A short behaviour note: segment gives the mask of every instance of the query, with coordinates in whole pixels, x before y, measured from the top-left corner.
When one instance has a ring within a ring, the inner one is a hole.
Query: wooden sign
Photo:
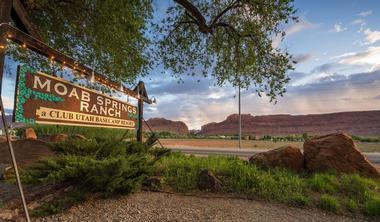
[[[21,66],[18,71],[16,86],[15,105],[14,114],[15,122],[47,124],[55,124],[113,128],[132,129],[136,128],[136,123],[138,116],[138,112],[137,107],[113,98],[93,90],[73,84],[63,79],[39,72],[25,66]]]

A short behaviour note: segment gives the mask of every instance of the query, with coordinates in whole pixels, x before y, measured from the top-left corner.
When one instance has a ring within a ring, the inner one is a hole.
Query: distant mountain
[[[189,133],[188,127],[187,126],[184,122],[180,121],[175,121],[169,120],[162,118],[152,118],[148,120],[147,121],[148,125],[151,127],[153,131],[158,132],[170,132],[179,135],[185,135]],[[149,130],[145,123],[144,122],[143,129],[144,131],[149,132]]]
[[[309,133],[310,134],[323,134],[337,132],[346,132],[355,135],[365,135],[369,136],[374,135],[380,135],[380,110],[368,111],[346,112],[323,114],[295,115],[276,115],[254,116],[247,114],[242,114],[242,134],[247,135],[285,135]],[[236,135],[238,132],[238,114],[232,114],[224,121],[217,123],[213,122],[202,126],[200,134],[207,135]]]

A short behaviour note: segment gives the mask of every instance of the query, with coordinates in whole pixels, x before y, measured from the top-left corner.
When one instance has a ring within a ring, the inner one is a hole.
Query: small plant
[[[380,198],[379,196],[375,196],[365,201],[364,204],[363,211],[365,215],[372,216],[380,216]]]
[[[337,176],[333,174],[317,174],[319,173],[315,174],[308,180],[308,186],[313,190],[317,192],[330,193],[334,193],[339,185],[337,178]]]
[[[74,190],[69,191],[59,198],[43,204],[39,207],[33,210],[31,213],[32,216],[42,217],[47,216],[58,213],[62,211],[79,202],[85,201],[86,197],[85,192],[81,191],[83,190],[74,189]]]
[[[351,212],[356,212],[358,210],[358,206],[356,202],[357,201],[355,201],[352,199],[348,199],[347,201],[346,199],[345,205],[346,209]]]
[[[322,209],[336,213],[337,213],[340,207],[340,205],[338,201],[335,197],[325,194],[320,197],[320,203],[319,205]]]

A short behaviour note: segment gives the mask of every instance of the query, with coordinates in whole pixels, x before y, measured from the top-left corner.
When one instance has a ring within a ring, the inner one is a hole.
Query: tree
[[[80,63],[85,64],[96,69],[99,73],[105,73],[111,78],[115,80],[123,80],[128,82],[132,82],[140,75],[146,74],[151,65],[151,61],[147,49],[150,43],[145,34],[148,22],[152,15],[152,7],[151,0],[125,0],[121,1],[103,0],[21,0],[29,15],[42,36],[42,40],[52,47],[74,58]],[[26,61],[34,66],[43,67],[48,67],[48,64],[35,55],[26,53],[22,49],[13,47],[10,51],[11,55],[17,60]]]
[[[216,78],[218,86],[228,82],[235,86],[247,88],[253,84],[256,91],[260,96],[263,92],[272,100],[285,92],[285,85],[290,79],[285,75],[289,69],[293,69],[293,63],[289,54],[285,51],[272,47],[273,40],[279,36],[283,39],[285,32],[280,28],[284,24],[297,19],[294,15],[296,11],[290,0],[195,0],[191,2],[186,0],[174,0],[177,4],[167,10],[169,16],[156,26],[158,33],[163,33],[158,42],[159,48],[157,54],[162,60],[165,68],[171,70],[174,75],[179,77],[184,74],[195,75],[200,72],[205,76],[211,75]]]
[[[174,0],[175,4],[167,10],[168,16],[161,22],[155,25],[153,42],[147,33],[152,12],[152,0],[125,0],[121,1],[109,0],[20,0],[28,10],[34,24],[38,27],[45,42],[68,55],[74,57],[79,62],[90,66],[116,80],[122,80],[131,83],[139,76],[144,75],[155,61],[160,61],[166,69],[171,70],[175,76],[180,77],[184,74],[194,75],[200,73],[204,76],[212,75],[220,86],[226,83],[247,88],[253,84],[255,89],[260,96],[263,92],[273,100],[285,92],[285,85],[289,80],[285,73],[294,66],[290,55],[286,51],[273,47],[273,38],[283,38],[285,34],[282,30],[282,25],[298,18],[294,17],[295,11],[292,0]],[[29,56],[19,50],[10,50],[15,58],[39,66],[48,64]],[[154,50],[156,57],[150,55]]]

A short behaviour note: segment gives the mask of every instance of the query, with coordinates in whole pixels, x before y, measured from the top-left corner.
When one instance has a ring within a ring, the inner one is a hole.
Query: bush
[[[320,205],[319,203],[320,208],[336,213],[339,210],[340,206],[340,205],[338,201],[335,197],[325,194],[320,197]]]
[[[46,159],[40,160],[38,165],[27,169],[23,173],[22,178],[25,183],[46,183],[50,182],[70,184],[77,188],[87,192],[100,192],[109,195],[117,193],[127,194],[140,188],[142,181],[153,173],[153,165],[160,157],[167,153],[167,150],[163,152],[156,152],[156,156],[150,153],[151,148],[151,144],[139,144],[135,142],[126,142],[121,139],[115,141],[114,139],[101,139],[97,138],[90,141],[82,140],[69,140],[63,143],[54,145],[53,149],[58,152],[58,157],[51,159]]]

